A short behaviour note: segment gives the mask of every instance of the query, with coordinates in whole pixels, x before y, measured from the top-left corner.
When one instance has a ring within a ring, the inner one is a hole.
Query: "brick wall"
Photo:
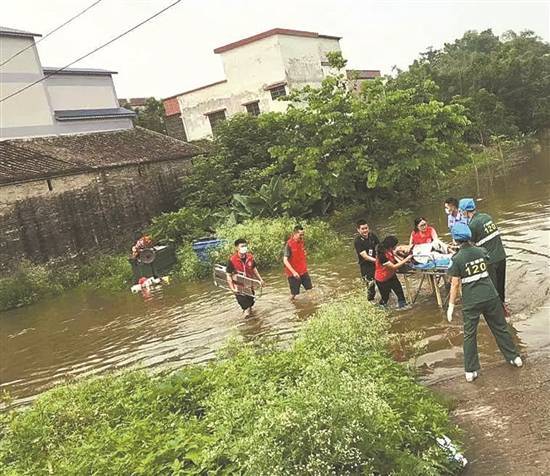
[[[167,133],[170,136],[180,140],[187,141],[185,130],[182,119],[180,113],[175,115],[167,116],[165,118],[165,122]]]
[[[104,251],[129,250],[135,232],[149,223],[150,219],[162,212],[176,209],[176,202],[181,184],[181,178],[189,171],[191,164],[190,159],[120,167],[98,172],[50,179],[30,182],[0,187],[0,269],[4,272],[8,271],[23,258],[28,258],[35,262],[44,262],[55,258],[77,256],[83,253]]]

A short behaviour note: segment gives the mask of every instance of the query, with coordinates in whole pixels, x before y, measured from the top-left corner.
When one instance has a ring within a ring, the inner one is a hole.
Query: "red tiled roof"
[[[140,127],[116,131],[32,138],[33,139],[13,139],[0,141],[0,183],[12,183],[80,173],[91,172],[95,170],[135,164],[190,158],[203,152],[199,148],[187,143]]]
[[[281,35],[301,37],[322,38],[334,39],[338,40],[342,37],[325,35],[314,32],[279,28],[275,28],[237,41],[236,41],[214,49],[214,53],[219,54],[265,38],[275,35]]]

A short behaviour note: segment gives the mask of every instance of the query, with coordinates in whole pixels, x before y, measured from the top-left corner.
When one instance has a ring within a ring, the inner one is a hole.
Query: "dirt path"
[[[523,369],[515,369],[504,363],[483,369],[481,374],[474,384],[467,383],[462,375],[433,385],[433,389],[455,400],[456,405],[452,414],[455,421],[463,430],[466,449],[466,456],[470,462],[464,474],[469,476],[478,475],[512,475],[516,476],[537,475],[550,475],[550,349],[547,349],[527,358]]]

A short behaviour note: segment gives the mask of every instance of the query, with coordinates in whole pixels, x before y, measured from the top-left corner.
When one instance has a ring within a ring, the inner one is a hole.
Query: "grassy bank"
[[[282,350],[272,343],[249,345],[232,343],[218,359],[205,366],[189,366],[171,375],[153,377],[137,372],[91,379],[54,389],[39,397],[28,410],[1,415],[0,429],[0,464],[6,475],[79,474],[125,475],[196,474],[251,474],[255,475],[312,474],[387,474],[432,475],[452,473],[457,469],[433,439],[442,434],[456,435],[445,408],[401,366],[388,354],[389,326],[387,316],[369,304],[361,293],[324,306],[302,329],[289,349]]]
[[[45,298],[58,295],[67,290],[81,286],[114,291],[128,289],[132,283],[132,271],[126,255],[100,257],[79,266],[55,265],[37,265],[24,260],[12,276],[0,279],[0,311],[31,304]],[[218,228],[218,236],[225,241],[225,245],[211,253],[208,262],[200,262],[190,243],[180,245],[177,250],[178,262],[172,273],[175,278],[183,281],[199,279],[210,275],[214,263],[225,263],[232,252],[234,239],[243,237],[247,239],[260,269],[264,270],[281,264],[284,243],[297,220],[289,218],[276,218],[274,219],[253,219],[237,225],[225,225]],[[303,221],[306,230],[309,256],[316,259],[325,257],[338,243],[338,237],[335,231],[326,223],[320,220]]]
[[[0,311],[31,304],[45,298],[56,296],[69,289],[79,286],[84,286],[102,289],[120,290],[129,286],[132,278],[131,268],[126,257],[121,255],[97,258],[90,262],[77,267],[73,266],[49,264],[45,265],[34,264],[28,261],[23,261],[11,276],[0,279]]]

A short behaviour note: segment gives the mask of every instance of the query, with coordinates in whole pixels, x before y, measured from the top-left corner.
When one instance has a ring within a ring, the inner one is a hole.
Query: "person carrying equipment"
[[[264,282],[257,269],[253,255],[248,250],[247,240],[243,239],[238,239],[234,242],[235,252],[230,258],[226,267],[227,279],[227,283],[229,287],[235,294],[236,299],[243,311],[245,319],[251,315],[253,305],[255,304],[255,297],[241,293],[240,290],[241,285],[236,278],[239,275],[259,280],[262,286],[264,286]]]
[[[375,299],[376,287],[374,278],[376,257],[376,248],[379,244],[379,240],[377,236],[369,230],[369,226],[365,220],[359,220],[357,223],[357,230],[358,234],[354,242],[354,246],[358,257],[358,261],[360,268],[361,277],[367,286],[367,295],[369,302]]]
[[[397,248],[398,240],[395,236],[391,235],[384,238],[377,248],[377,256],[375,264],[375,278],[377,286],[381,296],[380,305],[385,306],[387,305],[391,291],[393,291],[398,300],[398,308],[405,308],[407,305],[402,286],[396,274],[397,270],[411,261],[412,255],[410,254],[401,260],[394,255]]]
[[[488,252],[488,271],[491,279],[497,291],[505,310],[505,315],[509,315],[509,311],[505,304],[506,257],[506,254],[502,242],[499,229],[489,214],[477,212],[475,202],[473,198],[462,198],[459,203],[459,208],[464,212],[464,216],[468,218],[468,225],[472,233],[472,237],[471,241],[477,246],[483,246]]]
[[[481,247],[475,247],[470,242],[472,235],[470,228],[462,223],[456,223],[451,230],[452,236],[459,246],[459,250],[453,257],[447,273],[451,276],[451,286],[447,316],[448,322],[452,321],[456,298],[462,285],[462,295],[464,331],[464,359],[465,377],[468,382],[472,382],[477,377],[480,366],[477,348],[477,331],[480,315],[483,315],[495,339],[500,350],[508,362],[514,366],[521,367],[523,362],[508,330],[504,314],[504,310],[494,285],[489,276],[487,250]]]

